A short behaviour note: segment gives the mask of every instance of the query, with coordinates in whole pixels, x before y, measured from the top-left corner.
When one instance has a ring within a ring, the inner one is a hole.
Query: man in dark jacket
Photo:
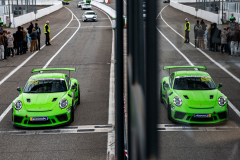
[[[213,23],[213,27],[211,32],[212,36],[210,37],[212,37],[212,41],[214,49],[215,52],[219,52],[218,47],[220,43],[221,45],[221,37],[220,39],[221,29],[220,31],[217,27],[217,24],[215,23]]]
[[[235,27],[234,25],[234,31],[232,31],[230,39],[231,41],[231,56],[233,56],[233,52],[234,52],[234,56],[237,56],[237,49],[239,38],[239,32],[236,25]]]
[[[19,52],[21,56],[22,54],[22,50],[23,36],[23,31],[22,33],[21,28],[22,27],[18,26],[18,31],[16,33],[16,41],[17,51],[17,55],[19,55]],[[20,48],[20,53],[19,51]]]
[[[36,51],[37,37],[37,33],[35,32],[36,30],[37,29],[33,28],[33,31],[30,35],[30,36],[32,40],[31,42],[30,53],[32,53]]]
[[[5,32],[3,32],[4,42],[4,59],[7,60],[8,52],[7,48],[8,44],[7,33]]]
[[[41,30],[39,26],[38,27],[38,23],[35,23],[35,27],[36,31],[35,31],[37,34],[37,49],[35,50],[40,50],[40,42]]]
[[[197,20],[196,24],[194,26],[194,32],[195,44],[195,48],[198,47],[198,36],[199,24],[199,20]]]
[[[27,28],[29,36],[29,38],[31,33],[32,33],[32,30],[34,27],[31,21],[29,24],[29,27]],[[30,43],[31,42],[31,38],[30,38],[29,39]]]
[[[2,54],[0,56],[0,60],[4,60],[4,39],[3,35],[0,35],[0,49]]]

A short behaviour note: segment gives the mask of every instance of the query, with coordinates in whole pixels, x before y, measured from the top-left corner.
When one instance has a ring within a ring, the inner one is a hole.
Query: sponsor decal
[[[30,121],[47,121],[48,119],[48,117],[30,117]]]
[[[194,117],[197,118],[211,118],[211,114],[194,114]]]

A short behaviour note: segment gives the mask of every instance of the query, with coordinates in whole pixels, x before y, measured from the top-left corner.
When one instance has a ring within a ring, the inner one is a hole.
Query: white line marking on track
[[[40,129],[34,130],[13,130],[7,131],[1,130],[0,133],[1,134],[20,135],[30,135],[47,134],[61,134],[82,133],[101,133],[105,132],[107,133],[112,132],[113,128],[111,125],[81,125],[79,126],[69,126],[57,129],[50,129],[38,130]]]
[[[80,29],[81,25],[80,21],[78,20],[79,25],[78,28],[73,34],[62,46],[51,58],[46,64],[43,68],[46,68],[51,62],[60,52],[66,45],[75,35],[78,31]],[[77,17],[75,15],[69,8],[65,7],[66,8],[71,12],[73,16],[77,19]]]
[[[49,64],[58,54],[69,41],[70,41],[80,28],[81,25],[79,20],[78,19],[79,27],[74,33],[65,43],[51,58],[46,64],[43,68],[46,68]],[[19,67],[16,68],[10,73],[8,78],[13,74],[19,69],[32,58],[38,51],[36,52],[28,58],[20,65],[21,67],[17,66]],[[0,123],[2,120],[11,109],[12,108],[12,104],[10,104],[6,110],[1,114],[0,119]],[[63,30],[67,28],[67,27],[71,22],[73,19],[73,15],[76,19],[77,18],[73,13],[71,10],[66,7],[64,8],[67,8],[72,14],[72,18],[68,24],[56,35],[53,38],[53,39],[60,34]],[[1,80],[3,81],[1,84],[0,82],[0,86],[6,79],[4,80],[5,79]],[[42,49],[45,45],[40,48]]]
[[[77,27],[66,27],[69,28],[79,28]]]
[[[113,131],[110,133],[108,133],[107,150],[107,160],[110,159],[115,159],[115,68],[114,64],[115,60],[115,54],[114,50],[115,42],[115,34],[113,29],[112,31],[112,50],[111,57],[110,74],[110,78],[109,101],[108,124],[114,125],[113,126]],[[111,18],[109,17],[107,13],[106,13],[102,10],[96,7],[95,8],[101,11],[106,14],[109,19],[111,24],[112,24]]]
[[[231,131],[235,129],[239,129],[239,127],[224,126],[214,127],[198,127],[183,125],[185,126],[170,124],[158,124],[157,127],[157,131]]]
[[[231,76],[238,82],[240,83],[240,79],[239,79],[230,72],[225,68],[223,67],[209,56],[204,52],[201,50],[197,48],[198,52],[199,51],[203,54],[214,63],[220,68],[230,75]],[[162,36],[179,52],[186,60],[191,66],[194,66],[192,62],[179,50],[177,48],[161,31],[157,28],[157,29]],[[160,14],[162,20],[163,20],[168,27],[169,27],[176,33],[181,37],[184,38],[182,35],[175,30],[169,25],[166,22],[163,18],[162,16],[162,12],[168,5],[164,7],[157,16],[157,18]],[[228,104],[236,113],[240,118],[240,113],[238,109],[228,100]],[[193,46],[194,46],[191,42],[189,43]]]
[[[84,28],[102,28],[106,27],[107,28],[111,27],[112,29],[112,26],[90,26],[86,27],[81,27],[81,29]]]
[[[203,51],[201,49],[197,48],[195,48],[199,51],[204,55],[210,60],[214,63],[220,68],[226,72],[227,73],[238,82],[240,83],[240,79],[234,75],[229,71],[217,62]],[[166,25],[170,28],[181,37],[184,39],[184,37],[170,26],[163,18],[162,16],[162,12],[168,5],[164,7],[160,12],[157,17],[160,15],[162,20],[164,21]],[[193,47],[195,45],[190,42],[190,43]]]
[[[17,67],[12,71],[5,77],[0,81],[0,85],[1,85],[10,77],[16,72],[24,65],[34,56],[40,51],[36,51]],[[69,25],[72,21],[73,20],[73,16],[72,14],[72,18],[69,22],[59,33],[54,36],[51,40],[54,40],[59,34],[63,32],[63,30],[65,30]],[[44,44],[40,49],[42,50],[45,46]]]

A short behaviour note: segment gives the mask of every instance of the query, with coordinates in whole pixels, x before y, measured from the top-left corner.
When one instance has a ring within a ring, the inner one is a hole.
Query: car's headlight
[[[20,110],[22,107],[22,103],[19,99],[18,101],[16,101],[14,106],[16,110]]]
[[[218,102],[221,107],[225,105],[226,103],[226,99],[223,97],[219,97]]]
[[[179,97],[175,97],[173,100],[174,104],[177,106],[181,106],[182,104],[182,99]]]
[[[69,102],[65,99],[62,99],[59,103],[59,107],[63,109],[67,107],[68,103]]]

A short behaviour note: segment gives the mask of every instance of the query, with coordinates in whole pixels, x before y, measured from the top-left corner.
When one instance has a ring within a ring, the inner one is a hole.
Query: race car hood
[[[184,102],[188,107],[193,108],[208,108],[213,107],[217,104],[218,100],[218,99],[221,95],[221,92],[219,90],[215,89],[213,90],[197,90],[192,91],[180,90],[175,90],[175,91],[182,100],[184,105]]]
[[[93,15],[85,15],[86,18],[93,18],[95,16]]]
[[[45,111],[49,111],[53,110],[56,106],[59,106],[59,102],[66,93],[67,92],[59,92],[57,93],[37,93],[39,94],[33,93],[23,93],[22,96],[23,107],[28,111],[41,112]]]

